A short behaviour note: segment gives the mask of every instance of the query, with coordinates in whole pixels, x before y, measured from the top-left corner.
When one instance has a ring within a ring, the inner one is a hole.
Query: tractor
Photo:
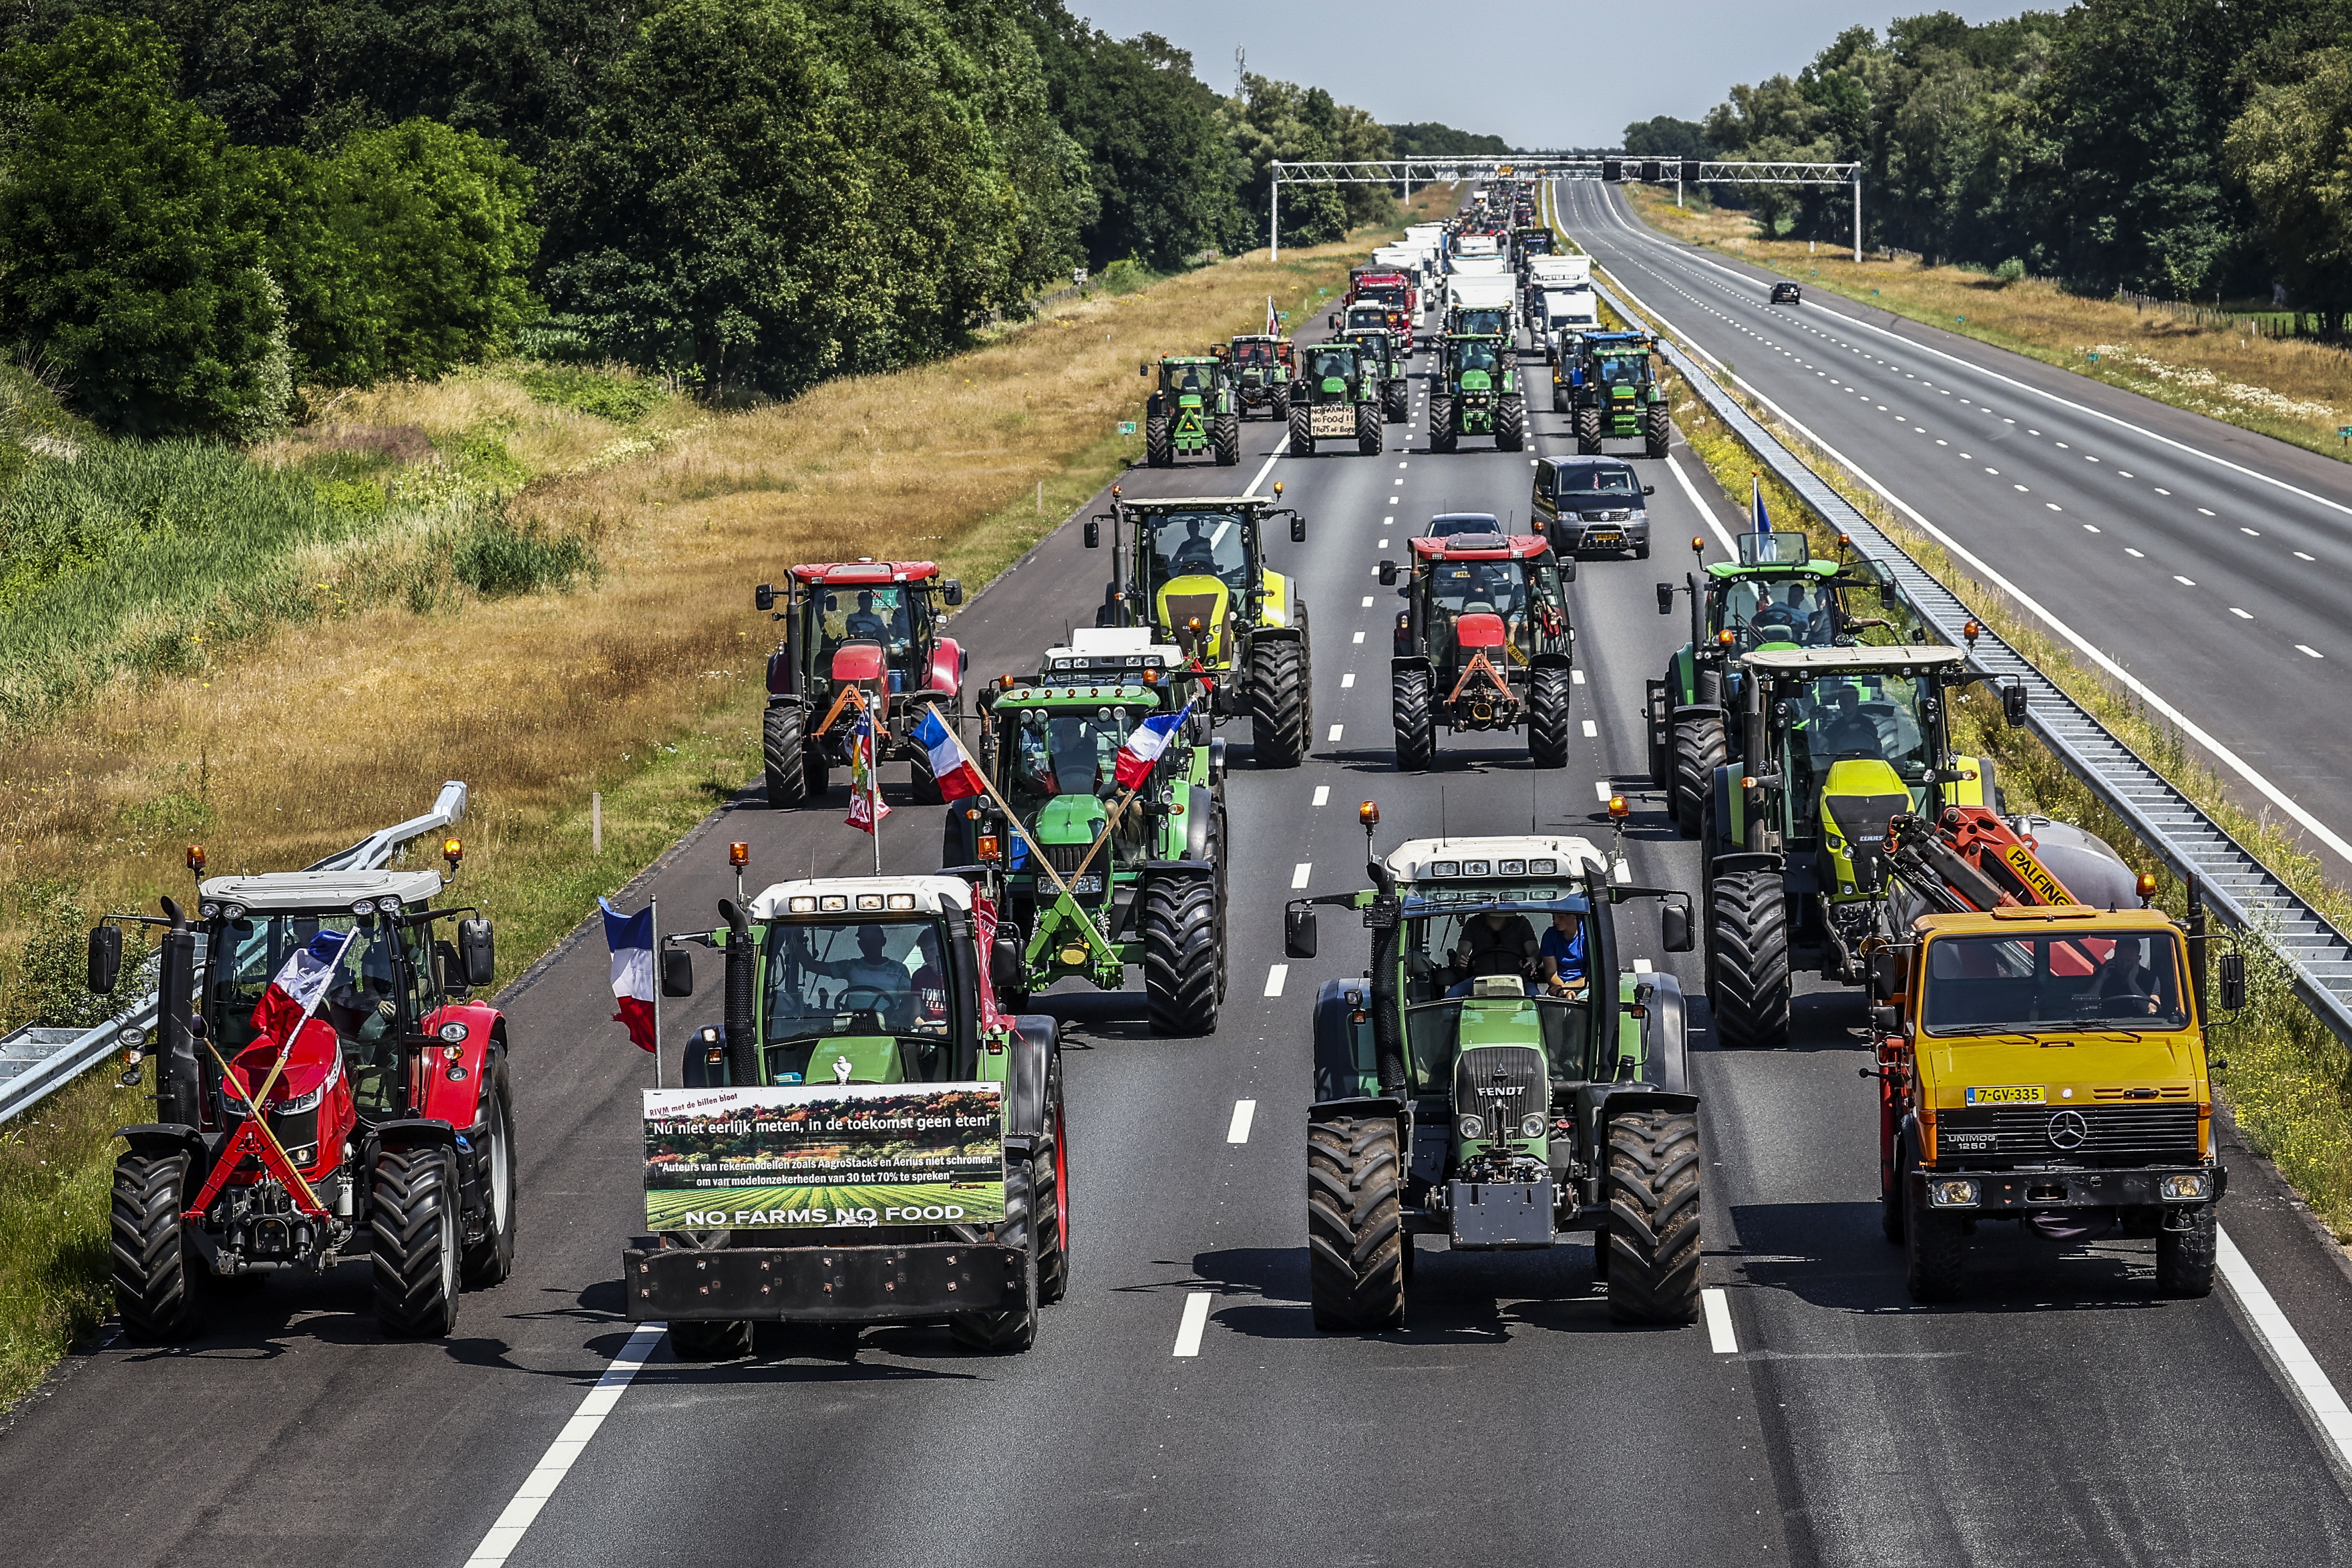
[[[1892,818],[1904,814],[1940,816],[1949,806],[1999,806],[1993,761],[1951,752],[1948,707],[1958,689],[1975,680],[1960,650],[1948,647],[1761,647],[1730,662],[1741,761],[1715,768],[1700,811],[1707,986],[1718,1038],[1726,1047],[1777,1048],[1787,1045],[1796,949],[1830,981],[1862,984],[1867,942],[1885,930],[1886,885],[1880,849]],[[2012,723],[2023,721],[2022,687],[2003,701]]]
[[[1373,889],[1294,900],[1286,908],[1286,953],[1295,961],[1316,956],[1318,905],[1355,910],[1371,935],[1365,973],[1324,981],[1313,1004],[1313,1099],[1307,1132],[1307,1260],[1314,1325],[1325,1333],[1392,1331],[1405,1323],[1417,1235],[1441,1236],[1451,1251],[1492,1252],[1551,1248],[1571,1234],[1590,1233],[1612,1316],[1623,1321],[1687,1325],[1698,1317],[1701,1202],[1697,1100],[1685,1058],[1685,1003],[1672,974],[1638,972],[1621,953],[1612,911],[1633,899],[1663,899],[1661,945],[1671,953],[1691,947],[1689,895],[1614,883],[1607,858],[1583,837],[1475,837],[1413,839],[1367,861]],[[1359,810],[1370,836],[1379,818],[1370,801]]]
[[[110,1247],[113,1297],[126,1332],[142,1342],[182,1341],[198,1329],[207,1291],[222,1282],[286,1270],[323,1271],[351,1258],[371,1259],[374,1316],[387,1335],[441,1338],[454,1331],[462,1291],[503,1282],[514,1261],[517,1171],[507,1020],[474,993],[494,981],[493,929],[476,909],[437,903],[457,874],[463,845],[443,843],[448,870],[381,868],[392,847],[462,818],[466,786],[451,784],[436,812],[301,871],[205,877],[202,847],[188,851],[197,882],[193,917],[173,898],[161,900],[161,915],[110,915],[89,936],[89,989],[110,995],[121,979],[124,925],[160,930],[154,1122],[118,1130],[128,1147],[114,1164]],[[124,1084],[140,1082],[148,1040],[136,1038]],[[441,921],[456,921],[454,942],[433,935]]]
[[[1224,361],[1234,386],[1238,419],[1251,418],[1254,410],[1262,410],[1265,417],[1278,421],[1286,418],[1296,366],[1294,345],[1286,338],[1269,333],[1236,336],[1227,344],[1212,351],[1213,355]]]
[[[1218,466],[1232,466],[1240,462],[1240,404],[1224,354],[1162,355],[1158,363],[1159,384],[1148,398],[1144,431],[1147,467],[1171,468],[1178,457],[1210,454]],[[1152,375],[1154,366],[1145,363],[1139,369],[1147,379]]]
[[[1124,990],[1129,970],[1141,970],[1154,1034],[1198,1037],[1214,1032],[1225,979],[1223,742],[1212,739],[1204,679],[1177,646],[1153,643],[1149,628],[1080,628],[1067,647],[1050,649],[1034,678],[1006,677],[980,698],[988,734],[982,752],[994,793],[948,815],[942,862],[950,868],[980,867],[1000,917],[999,931],[1020,946],[1020,964],[1004,987],[1005,1005],[1015,1007],[1056,981],[1074,976],[1106,990]],[[1134,728],[1156,713],[1185,716],[1140,784],[1125,790],[1114,779],[1118,754]],[[1018,826],[1003,820],[1000,802],[1018,816]]]
[[[1083,532],[1087,548],[1099,548],[1103,522],[1113,524],[1112,577],[1096,620],[1098,626],[1150,628],[1152,644],[1176,646],[1206,677],[1208,711],[1213,722],[1247,714],[1252,725],[1254,760],[1258,767],[1296,768],[1306,757],[1313,731],[1311,663],[1307,609],[1293,580],[1265,565],[1265,530],[1276,517],[1287,517],[1291,542],[1304,543],[1307,525],[1295,510],[1279,505],[1283,484],[1276,481],[1275,498],[1245,497],[1124,499],[1114,486],[1112,512],[1089,519]]]
[[[961,605],[962,586],[930,562],[881,562],[862,558],[856,563],[795,565],[787,576],[781,610],[772,584],[757,585],[754,605],[784,626],[784,637],[768,660],[762,741],[767,800],[779,810],[825,797],[831,765],[848,767],[854,702],[873,713],[877,761],[908,759],[916,800],[936,805],[941,797],[927,766],[925,751],[908,740],[928,709],[937,709],[950,725],[962,715],[961,679],[968,659],[956,640],[941,634],[940,609]]]
[[[1380,404],[1385,424],[1402,424],[1409,418],[1409,391],[1404,353],[1395,333],[1383,327],[1351,327],[1342,330],[1339,340],[1357,345],[1379,387]]]
[[[1462,437],[1493,436],[1496,451],[1523,451],[1528,434],[1528,416],[1511,339],[1504,335],[1448,332],[1438,342],[1437,387],[1430,402],[1431,447],[1438,453],[1454,452]]]
[[[1572,579],[1572,562],[1563,570],[1543,536],[1492,533],[1413,538],[1407,581],[1398,590],[1408,606],[1397,616],[1392,660],[1392,721],[1398,769],[1416,773],[1432,765],[1440,727],[1448,732],[1526,730],[1531,763],[1539,769],[1561,769],[1569,760],[1573,639],[1562,584]],[[1399,563],[1383,559],[1377,571],[1382,585],[1397,584]]]
[[[756,1321],[853,1334],[865,1323],[942,1321],[966,1349],[1012,1354],[1034,1344],[1042,1306],[1061,1300],[1068,1286],[1069,1188],[1058,1026],[1051,1016],[1012,1015],[997,1001],[1018,967],[1018,946],[998,932],[996,908],[967,881],[950,876],[869,876],[778,882],[745,902],[719,900],[718,928],[666,938],[658,966],[665,997],[694,994],[693,949],[717,950],[723,957],[722,1021],[688,1032],[679,1089],[644,1090],[646,1229],[622,1254],[625,1316],[666,1323],[680,1361],[728,1361],[751,1353]]]
[[[1666,458],[1671,434],[1669,407],[1664,388],[1657,384],[1652,361],[1657,340],[1646,333],[1620,331],[1570,333],[1553,366],[1555,412],[1572,412],[1578,454],[1600,454],[1603,439],[1641,439],[1646,458]]]
[[[1855,616],[1860,595],[1885,595],[1885,584],[1865,565],[1813,558],[1804,534],[1781,531],[1741,534],[1736,538],[1737,558],[1686,574],[1685,585],[1657,584],[1659,614],[1672,615],[1676,593],[1688,595],[1692,639],[1672,657],[1664,679],[1647,683],[1651,771],[1654,783],[1669,793],[1671,812],[1684,837],[1697,837],[1702,805],[1716,768],[1732,761],[1741,737],[1729,719],[1738,703],[1738,659],[1759,647],[1853,646],[1864,631],[1890,626],[1883,617]],[[1693,537],[1693,553],[1704,556],[1705,540]]]
[[[1293,384],[1288,419],[1288,451],[1294,457],[1312,457],[1318,438],[1352,439],[1360,455],[1379,455],[1383,449],[1381,364],[1356,342],[1333,340],[1305,349],[1306,367]]]

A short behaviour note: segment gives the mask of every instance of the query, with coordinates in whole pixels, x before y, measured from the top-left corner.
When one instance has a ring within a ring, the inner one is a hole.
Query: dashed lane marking
[[[1312,862],[1303,862],[1295,864],[1293,878],[1290,886],[1293,890],[1303,889],[1307,886],[1311,871]]]
[[[1238,1145],[1247,1142],[1253,1121],[1256,1101],[1251,1099],[1241,1099],[1235,1102],[1227,1134],[1227,1143]]]
[[[1322,807],[1328,804],[1330,793],[1330,785],[1317,785],[1311,803],[1314,807]]]
[[[1611,798],[1612,794],[1610,781],[1606,779],[1595,779],[1596,796],[1599,802],[1605,805]]]
[[[1278,963],[1270,966],[1268,976],[1264,994],[1269,998],[1279,998],[1282,994],[1286,979],[1287,964]]]
[[[1330,727],[1327,739],[1330,742],[1336,742],[1341,740],[1345,725],[1336,724]]]
[[[1582,733],[1587,738],[1597,738],[1597,726],[1594,721],[1585,720],[1582,723]]]
[[[1702,1289],[1702,1300],[1712,1352],[1718,1354],[1738,1354],[1738,1346],[1725,1291],[1720,1288],[1710,1287]]]
[[[1188,1292],[1184,1304],[1172,1353],[1175,1358],[1198,1358],[1211,1303],[1211,1294],[1205,1291]]]

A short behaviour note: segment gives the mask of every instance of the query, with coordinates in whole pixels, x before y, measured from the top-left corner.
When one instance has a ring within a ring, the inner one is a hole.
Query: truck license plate
[[[1970,1087],[1966,1090],[1967,1104],[2042,1104],[2047,1102],[2043,1086]]]

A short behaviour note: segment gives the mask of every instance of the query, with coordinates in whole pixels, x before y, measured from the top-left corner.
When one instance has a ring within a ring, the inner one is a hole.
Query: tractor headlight
[[[1519,1127],[1520,1137],[1534,1141],[1544,1136],[1547,1129],[1545,1118],[1541,1115],[1531,1113],[1522,1118]]]
[[[2159,1190],[2161,1198],[2167,1201],[2180,1202],[2202,1200],[2210,1195],[2211,1184],[2210,1173],[2203,1172],[2168,1174],[2161,1181]]]
[[[1456,1129],[1464,1140],[1478,1140],[1484,1138],[1486,1130],[1483,1118],[1475,1114],[1459,1117]]]
[[[1974,1179],[1936,1179],[1927,1184],[1931,1206],[1941,1208],[1976,1207],[1979,1198],[1979,1184]]]
[[[464,1022],[453,1020],[441,1025],[436,1032],[441,1039],[453,1044],[464,1041],[468,1037],[469,1029]]]

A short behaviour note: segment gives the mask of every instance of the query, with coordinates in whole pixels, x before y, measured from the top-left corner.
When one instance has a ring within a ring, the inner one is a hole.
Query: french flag
[[[611,985],[619,1010],[613,1019],[625,1025],[634,1043],[650,1053],[657,1049],[654,1011],[654,910],[651,905],[633,916],[624,916],[601,896],[599,900],[611,958]]]
[[[1131,791],[1140,786],[1150,775],[1157,762],[1188,718],[1192,705],[1189,701],[1184,709],[1173,714],[1159,714],[1146,719],[1129,735],[1119,750],[1115,762],[1115,779],[1119,787]]]
[[[250,1018],[255,1029],[279,1042],[288,1044],[317,1011],[335,974],[349,932],[321,930],[306,945],[293,952],[267,986]]]
[[[915,728],[912,738],[927,753],[929,769],[943,799],[950,801],[984,793],[980,773],[954,731],[943,723],[935,707],[926,706],[921,722]]]

